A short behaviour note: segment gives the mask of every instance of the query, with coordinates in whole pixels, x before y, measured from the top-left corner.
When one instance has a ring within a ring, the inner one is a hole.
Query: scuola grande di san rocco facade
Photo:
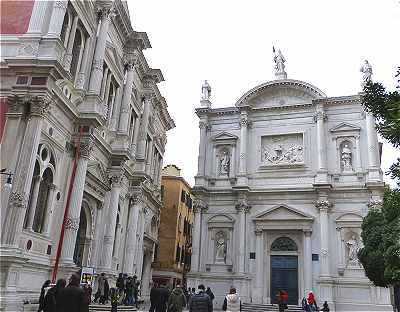
[[[23,300],[37,299],[41,284],[51,277],[56,257],[65,208],[69,202],[69,210],[65,224],[65,235],[59,259],[58,277],[67,277],[81,267],[93,267],[97,273],[105,272],[112,280],[118,272],[136,275],[141,282],[141,291],[144,298],[148,296],[161,207],[161,171],[167,138],[166,132],[175,126],[168,112],[167,105],[157,86],[163,79],[162,71],[150,67],[142,52],[151,47],[146,33],[132,29],[126,1],[108,1],[3,1],[2,6],[1,50],[1,105],[6,111],[1,141],[1,166],[13,173],[12,189],[1,188],[1,280],[0,301],[1,311],[22,311]]]

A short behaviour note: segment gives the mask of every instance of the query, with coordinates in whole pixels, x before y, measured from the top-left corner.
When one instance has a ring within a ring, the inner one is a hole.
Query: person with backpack
[[[232,287],[231,287],[229,291],[229,294],[227,294],[224,300],[223,307],[221,308],[225,311],[230,312],[237,312],[241,311],[241,301],[236,291],[236,288]]]
[[[46,294],[44,298],[43,308],[43,312],[56,312],[56,306],[57,298],[58,294],[61,289],[65,288],[66,284],[66,280],[64,279],[58,279],[56,285],[49,289]]]
[[[80,285],[80,276],[76,274],[72,274],[70,281],[67,287],[61,289],[57,295],[56,306],[56,312],[89,312],[89,306],[86,295],[84,291]]]
[[[215,297],[215,296],[211,290],[209,286],[208,288],[207,286],[206,293],[210,298],[212,303],[213,303],[213,301]]]
[[[210,297],[205,293],[205,286],[201,284],[198,287],[198,293],[191,296],[190,302],[189,305],[189,312],[212,312],[213,308]]]
[[[167,307],[167,312],[182,312],[183,308],[187,305],[186,297],[182,288],[181,287],[179,282],[178,281],[176,286],[171,293],[168,300]]]
[[[314,294],[312,291],[310,291],[307,298],[307,303],[309,307],[309,311],[312,312],[318,311],[319,310],[317,304]]]
[[[41,289],[39,300],[39,305],[38,312],[42,312],[43,310],[44,304],[44,300],[46,293],[48,290],[50,286],[51,282],[50,280],[46,280],[42,286]]]

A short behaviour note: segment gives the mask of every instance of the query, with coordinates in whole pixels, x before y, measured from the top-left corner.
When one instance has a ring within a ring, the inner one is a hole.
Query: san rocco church
[[[194,189],[197,200],[194,205],[195,214],[191,271],[188,275],[188,286],[195,286],[201,283],[211,287],[216,294],[215,307],[220,306],[231,285],[237,288],[243,302],[268,304],[277,302],[276,294],[281,288],[289,292],[289,304],[299,305],[305,294],[312,290],[321,305],[326,299],[332,311],[392,311],[389,289],[373,287],[357,258],[357,253],[362,244],[360,235],[362,220],[369,210],[380,206],[384,186],[380,164],[379,146],[374,118],[362,109],[360,95],[329,97],[322,91],[309,83],[287,78],[284,58],[280,51],[273,57],[276,65],[276,79],[257,86],[247,92],[231,107],[212,109],[210,100],[211,88],[207,81],[203,84],[201,106],[195,110],[199,118],[200,136],[198,166]],[[364,83],[371,79],[372,70],[367,60],[362,68]]]

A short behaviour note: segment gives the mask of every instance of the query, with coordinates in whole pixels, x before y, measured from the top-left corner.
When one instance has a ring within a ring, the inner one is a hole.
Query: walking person
[[[307,303],[309,307],[309,311],[312,312],[318,311],[318,308],[314,294],[312,291],[310,291],[307,298]]]
[[[72,274],[67,287],[60,289],[60,290],[57,296],[56,305],[56,312],[89,312],[89,306],[84,290],[80,286],[80,277],[76,274]]]
[[[151,288],[150,293],[150,307],[149,312],[153,312],[155,311],[155,307],[158,294],[157,293],[157,285],[158,284],[154,283]]]
[[[101,273],[101,274],[98,279],[98,288],[96,293],[95,296],[94,302],[97,302],[98,298],[100,304],[105,304],[108,299],[109,287],[108,281],[106,277],[105,278],[105,273]]]
[[[133,306],[134,302],[134,285],[135,287],[132,277],[128,277],[125,288],[125,305],[132,306]]]
[[[186,301],[186,297],[182,288],[181,287],[179,282],[177,282],[176,286],[173,290],[169,297],[167,307],[167,311],[170,312],[182,312],[183,308],[184,307],[185,307],[187,303]]]
[[[208,288],[207,286],[206,293],[210,298],[212,304],[214,299],[215,297],[215,296],[211,290],[209,286]]]
[[[118,310],[118,306],[120,302],[120,290],[116,288],[111,288],[110,291],[111,310],[111,312],[117,312]]]
[[[191,297],[189,305],[189,312],[212,312],[213,308],[210,297],[205,293],[205,286],[201,284],[198,287],[198,293],[195,294]]]
[[[236,288],[232,287],[231,286],[229,293],[225,297],[222,309],[225,311],[230,312],[237,312],[241,311],[241,301],[236,291]]]
[[[288,309],[287,303],[288,299],[288,293],[284,290],[279,290],[278,295],[277,293],[278,300],[278,304],[279,312],[284,312],[285,309]]]
[[[41,289],[39,300],[39,305],[38,312],[42,312],[43,310],[44,305],[44,301],[46,293],[49,288],[51,282],[50,280],[46,280],[42,286]]]
[[[166,312],[167,308],[167,305],[169,297],[169,291],[166,286],[167,285],[160,285],[160,286],[157,290],[156,295],[155,308],[155,312]]]
[[[123,274],[124,273],[119,273],[119,277],[117,279],[116,284],[117,290],[118,288],[120,304],[122,303],[124,299],[125,281]]]
[[[56,285],[49,289],[46,294],[44,299],[43,312],[56,312],[56,306],[57,298],[58,294],[61,289],[65,288],[66,284],[66,280],[64,279],[61,279],[57,280]]]

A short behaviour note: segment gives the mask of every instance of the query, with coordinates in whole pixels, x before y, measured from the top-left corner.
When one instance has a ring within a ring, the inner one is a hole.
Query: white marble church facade
[[[24,300],[37,300],[41,285],[46,279],[51,279],[55,264],[65,209],[70,206],[65,225],[65,235],[59,259],[58,278],[67,278],[81,267],[93,267],[97,273],[106,272],[112,286],[119,272],[136,275],[141,282],[142,297],[148,297],[152,271],[151,265],[157,240],[161,197],[161,171],[168,131],[175,126],[157,84],[164,80],[161,71],[150,67],[142,51],[151,47],[146,33],[135,31],[132,27],[126,1],[16,1],[12,11],[28,17],[26,33],[1,34],[1,83],[0,98],[7,108],[5,127],[1,142],[1,167],[14,174],[12,190],[5,188],[5,180],[1,179],[1,231],[0,262],[1,266],[0,311],[22,311]],[[4,15],[13,23],[19,16]],[[74,163],[76,172],[72,183]],[[30,2],[32,12],[28,14]]]
[[[326,299],[332,311],[391,311],[389,290],[375,287],[366,277],[356,255],[361,245],[360,236],[362,219],[370,208],[380,204],[384,185],[380,168],[379,145],[373,117],[365,112],[360,104],[360,96],[327,97],[322,91],[308,83],[287,78],[284,68],[277,66],[277,80],[266,82],[248,91],[231,107],[212,109],[209,96],[211,89],[207,83],[203,87],[201,106],[195,110],[200,120],[200,140],[198,166],[194,190],[196,195],[192,263],[191,271],[188,277],[188,285],[195,286],[201,283],[211,287],[216,295],[215,306],[220,306],[226,293],[232,285],[237,288],[243,302],[274,303],[276,292],[281,288],[288,290],[291,304],[299,304],[305,293],[312,289],[321,304]]]

